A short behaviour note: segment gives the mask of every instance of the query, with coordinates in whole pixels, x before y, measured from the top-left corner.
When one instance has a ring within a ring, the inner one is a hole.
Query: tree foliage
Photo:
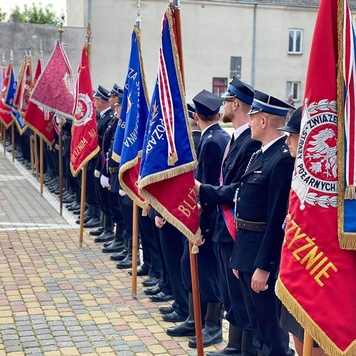
[[[6,13],[4,11],[3,13],[0,7],[0,22],[4,21],[6,17]]]
[[[60,21],[56,14],[53,10],[53,6],[50,4],[43,8],[41,7],[42,3],[37,7],[33,2],[31,6],[24,5],[24,9],[22,12],[19,7],[20,6],[16,6],[12,13],[18,15],[19,23],[23,23],[46,24],[59,25]]]

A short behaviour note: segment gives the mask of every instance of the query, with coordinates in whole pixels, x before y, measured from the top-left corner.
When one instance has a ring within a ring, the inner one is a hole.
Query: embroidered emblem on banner
[[[337,168],[337,158],[336,154],[337,146],[337,126],[336,103],[323,100],[318,103],[312,103],[309,107],[305,107],[302,120],[302,126],[296,160],[296,172],[292,182],[292,188],[296,193],[300,201],[300,209],[304,211],[306,203],[313,206],[317,205],[323,208],[337,207],[337,191],[338,187]]]
[[[91,119],[92,121],[93,107],[93,103],[88,94],[80,93],[78,96],[78,102],[75,115],[76,121],[75,119],[74,125],[77,127],[83,126],[87,124]]]

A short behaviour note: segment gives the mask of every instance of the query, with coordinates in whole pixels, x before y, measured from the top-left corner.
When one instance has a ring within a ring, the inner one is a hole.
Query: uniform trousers
[[[251,327],[249,317],[245,305],[243,295],[241,289],[240,282],[233,273],[231,268],[229,266],[228,267],[234,243],[232,239],[231,242],[218,242],[216,243],[218,259],[219,274],[221,277],[221,287],[224,303],[224,307],[226,311],[226,319],[233,325],[238,327],[243,330],[247,330],[251,331]]]
[[[255,337],[254,344],[256,348],[262,350],[263,356],[281,356],[292,355],[292,351],[289,347],[289,334],[281,328],[279,319],[280,315],[280,302],[275,294],[275,286],[276,280],[274,274],[267,280],[268,289],[266,291],[257,293],[251,289],[252,272],[243,272],[239,271],[239,278],[241,289],[244,299],[246,308],[250,319],[253,332]]]
[[[149,269],[148,275],[155,278],[160,279],[162,275],[162,264],[158,249],[155,238],[154,231],[154,227],[152,219],[148,216],[142,216],[142,209],[139,209],[139,227],[140,231],[141,243],[143,251],[143,259],[144,263]]]
[[[209,239],[207,239],[202,246],[199,247],[199,252],[197,256],[198,273],[200,296],[202,302],[209,303],[219,303],[223,301],[220,285],[220,278],[217,263],[217,256],[215,248],[215,243]],[[192,293],[192,286],[191,282],[189,241],[186,238],[182,262],[183,285],[188,292]]]
[[[160,240],[165,262],[171,283],[173,294],[175,301],[176,312],[181,315],[188,316],[189,311],[188,298],[188,292],[183,286],[182,280],[181,261],[184,249],[184,245],[186,241],[186,237],[172,225],[166,222],[160,230],[159,228]]]

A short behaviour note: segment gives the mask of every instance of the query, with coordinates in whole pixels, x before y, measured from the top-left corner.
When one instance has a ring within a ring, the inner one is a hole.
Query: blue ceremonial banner
[[[174,10],[167,8],[162,21],[161,47],[159,51],[159,69],[146,126],[140,171],[139,192],[142,197],[146,198],[151,206],[195,244],[200,236],[198,210],[194,188],[194,170],[197,164],[192,137],[189,130],[188,116],[186,107],[182,76],[179,63],[179,56],[176,43],[174,23],[172,17]]]
[[[135,27],[132,34],[131,51],[128,68],[128,71],[124,88],[123,99],[119,123],[117,127],[117,136],[115,134],[113,159],[120,162],[119,180],[123,190],[128,194],[133,201],[143,208],[145,206],[144,199],[138,194],[138,180],[144,136],[148,114],[149,106],[141,53],[140,34],[140,30]],[[119,151],[121,146],[121,153]]]
[[[25,122],[24,123],[24,119],[17,108],[16,107],[12,107],[12,116],[15,120],[16,125],[18,130],[21,136],[24,133],[27,128],[27,126]]]

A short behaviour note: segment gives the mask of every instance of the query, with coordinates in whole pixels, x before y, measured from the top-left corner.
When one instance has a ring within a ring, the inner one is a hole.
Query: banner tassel
[[[345,192],[345,194],[344,198],[350,200],[355,200],[356,198],[356,193],[355,186],[347,186]]]
[[[174,166],[177,161],[178,161],[178,156],[176,152],[174,152],[168,159],[168,165],[170,166]]]
[[[196,244],[194,241],[191,252],[192,254],[196,254],[199,253],[199,248]]]

